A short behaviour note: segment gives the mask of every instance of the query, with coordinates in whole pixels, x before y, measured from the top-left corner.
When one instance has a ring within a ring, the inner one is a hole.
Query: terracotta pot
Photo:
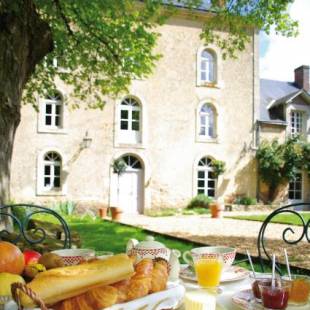
[[[121,218],[121,216],[123,212],[120,208],[116,207],[111,207],[112,220],[114,220],[119,221]]]
[[[222,216],[223,211],[224,209],[222,205],[218,202],[213,202],[209,204],[209,206],[211,213],[211,217],[214,218],[221,218]]]
[[[99,211],[99,217],[102,218],[106,218],[107,216],[107,210],[108,210],[105,206],[104,208],[100,208]]]

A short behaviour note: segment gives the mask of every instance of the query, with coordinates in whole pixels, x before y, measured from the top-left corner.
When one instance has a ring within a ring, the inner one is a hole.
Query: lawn
[[[197,246],[195,243],[188,241],[184,241],[156,234],[152,234],[142,229],[121,224],[97,218],[96,219],[72,217],[68,217],[67,220],[71,229],[76,231],[79,233],[82,243],[82,247],[94,249],[98,251],[111,251],[115,253],[126,252],[126,244],[129,239],[133,238],[142,241],[149,235],[153,235],[157,241],[164,243],[168,248],[177,249],[183,252]]]
[[[302,222],[301,221],[296,215],[290,214],[279,214],[272,219],[272,222],[276,223],[287,224],[302,226]],[[261,215],[252,215],[232,216],[227,217],[230,218],[243,220],[247,220],[258,221],[263,222],[269,214],[263,214]],[[300,213],[303,217],[306,223],[310,220],[310,212],[300,212]]]
[[[138,240],[144,240],[146,236],[153,235],[156,240],[164,244],[169,248],[173,249],[177,249],[182,253],[193,248],[203,246],[203,244],[186,240],[150,232],[137,227],[130,226],[102,219],[97,217],[85,216],[80,217],[76,215],[72,216],[62,215],[67,222],[71,230],[79,233],[82,244],[82,248],[90,248],[96,251],[111,251],[114,253],[121,253],[126,251],[126,244],[129,239],[134,238]],[[43,215],[37,214],[35,218],[42,221],[52,222],[56,223],[56,219],[48,215]],[[250,267],[247,261],[240,263],[240,260],[246,259],[245,255],[237,254],[236,258],[236,262],[239,261],[238,265],[250,269]],[[254,261],[255,270],[260,271],[260,266]],[[270,266],[265,266],[267,270],[270,270]],[[182,259],[179,262],[184,263]],[[285,268],[283,270],[285,273]]]
[[[133,227],[110,221],[104,220],[97,218],[93,219],[88,217],[83,218],[79,218],[75,216],[65,217],[71,229],[76,231],[79,233],[82,243],[82,248],[91,248],[97,251],[111,251],[114,253],[126,252],[126,243],[130,238],[134,238],[138,240],[144,240],[146,236],[153,235],[156,240],[164,244],[171,249],[178,249],[182,253],[195,247],[203,246],[202,244],[154,233],[149,232],[137,227]],[[237,265],[250,269],[250,265],[246,262],[243,262]],[[242,260],[246,257],[243,255],[237,255],[236,260]],[[254,263],[255,269],[260,271],[260,266]],[[183,258],[179,262],[184,263]]]

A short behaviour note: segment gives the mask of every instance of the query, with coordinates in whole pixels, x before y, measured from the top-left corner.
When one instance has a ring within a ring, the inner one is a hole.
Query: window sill
[[[144,149],[146,148],[144,144],[138,143],[117,143],[116,142],[115,147],[120,148],[129,148]]]
[[[39,196],[65,196],[66,194],[62,191],[40,191],[39,193],[38,191],[36,195]]]
[[[196,136],[196,142],[199,143],[210,143],[219,144],[218,138],[217,137],[215,138],[210,138],[198,136],[197,138]]]
[[[64,135],[68,134],[68,130],[64,129],[53,129],[45,128],[42,128],[38,129],[37,133],[56,134]]]
[[[223,83],[217,82],[211,83],[213,82],[203,82],[199,81],[196,86],[198,87],[202,87],[214,89],[219,89],[223,88]]]

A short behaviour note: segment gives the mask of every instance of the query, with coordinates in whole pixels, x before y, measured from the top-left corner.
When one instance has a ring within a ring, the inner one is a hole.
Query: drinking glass
[[[273,310],[283,310],[287,308],[289,296],[291,285],[290,281],[280,280],[279,281],[275,281],[275,286],[271,287],[271,283],[266,284],[266,283],[259,284],[259,287],[261,294],[262,303],[264,307],[264,309]]]
[[[257,302],[261,302],[261,295],[259,287],[259,284],[271,285],[272,274],[268,273],[256,273],[254,278],[253,274],[250,274],[251,285],[253,294]]]
[[[204,288],[217,288],[219,285],[223,267],[223,260],[221,256],[220,256],[216,258],[200,258],[194,259],[194,266],[197,279],[199,285]]]
[[[291,278],[291,288],[288,303],[290,305],[295,305],[300,306],[305,305],[309,302],[310,298],[310,277],[303,275],[292,275]],[[283,277],[286,281],[290,279],[287,277]]]

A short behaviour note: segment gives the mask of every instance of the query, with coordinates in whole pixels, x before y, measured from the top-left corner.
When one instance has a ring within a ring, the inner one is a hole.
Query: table
[[[251,283],[249,278],[247,278],[242,280],[226,283],[220,286],[223,292],[217,295],[217,310],[240,310],[240,308],[234,305],[232,301],[232,296],[239,291],[251,288]],[[180,281],[185,287],[187,291],[199,289],[198,285],[192,282],[184,281]],[[305,306],[289,306],[286,310],[309,310],[310,308],[309,304]],[[177,310],[185,310],[184,306],[182,306]],[[256,308],[251,308],[251,310],[256,310]]]

